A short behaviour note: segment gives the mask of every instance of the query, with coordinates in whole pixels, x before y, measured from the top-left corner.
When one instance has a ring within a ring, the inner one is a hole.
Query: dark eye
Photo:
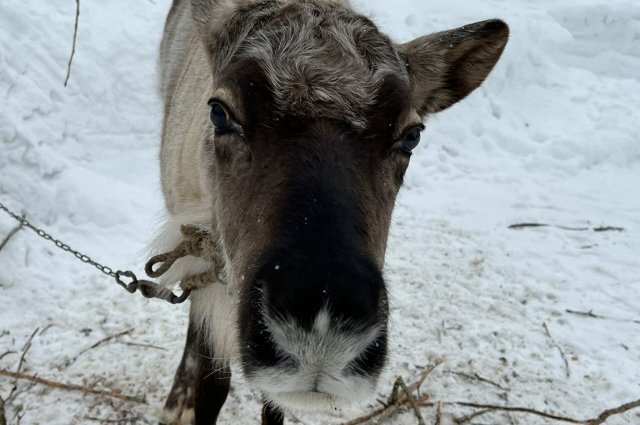
[[[228,114],[223,104],[215,99],[211,99],[209,102],[210,108],[210,119],[214,126],[217,131],[223,132],[230,129],[231,125],[230,119]]]
[[[403,135],[401,140],[395,145],[407,153],[411,153],[414,148],[419,144],[421,136],[421,131],[424,130],[424,125],[420,124],[409,128]]]

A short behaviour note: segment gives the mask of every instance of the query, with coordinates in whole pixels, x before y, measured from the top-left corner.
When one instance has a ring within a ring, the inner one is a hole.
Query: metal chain
[[[150,281],[144,280],[138,280],[134,273],[130,271],[115,271],[111,268],[96,261],[87,255],[73,249],[68,245],[54,237],[42,229],[37,227],[32,224],[22,216],[14,212],[0,202],[0,209],[19,222],[21,226],[29,228],[42,238],[53,243],[62,250],[72,254],[81,261],[93,266],[103,273],[115,279],[117,283],[129,292],[132,293],[139,289],[142,294],[148,298],[159,298],[164,300],[173,304],[178,304],[184,302],[188,297],[191,291],[185,291],[179,296],[173,294],[170,290]],[[127,283],[122,280],[123,276],[131,279],[131,282]]]
[[[112,268],[103,265],[92,259],[87,255],[73,249],[68,245],[57,239],[42,229],[37,227],[32,224],[22,216],[20,216],[7,208],[4,204],[0,202],[0,208],[20,223],[20,225],[28,228],[35,232],[39,236],[46,240],[50,241],[55,244],[58,248],[71,253],[78,259],[95,267],[103,273],[112,277],[116,278],[116,272],[114,272]]]

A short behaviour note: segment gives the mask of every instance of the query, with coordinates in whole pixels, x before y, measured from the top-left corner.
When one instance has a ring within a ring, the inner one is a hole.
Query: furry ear
[[[412,103],[421,115],[438,112],[451,106],[468,95],[483,82],[500,57],[507,43],[509,32],[508,26],[502,20],[488,20],[421,37],[399,46],[399,50],[406,62],[412,85]]]
[[[209,54],[211,59],[216,58],[217,63],[222,63],[232,55],[239,46],[238,42],[245,38],[257,20],[267,15],[277,7],[279,3],[275,2],[251,0],[190,0],[190,8],[197,32]]]
[[[201,34],[206,39],[209,34],[216,24],[217,18],[225,19],[236,7],[236,2],[228,0],[191,0],[190,3],[193,20],[196,24],[197,28]]]
[[[196,31],[208,55],[209,62],[214,72],[226,63],[233,54],[238,46],[237,41],[245,36],[249,26],[250,20],[246,18],[241,19],[239,11],[248,6],[252,0],[190,0],[191,12]]]
[[[210,19],[212,18],[215,7],[219,1],[209,0],[192,0],[190,1],[192,16],[194,21],[200,28],[205,27],[209,24]]]

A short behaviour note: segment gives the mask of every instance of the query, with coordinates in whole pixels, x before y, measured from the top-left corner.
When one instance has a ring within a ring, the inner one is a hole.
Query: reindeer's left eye
[[[211,108],[210,111],[210,119],[214,126],[217,132],[225,132],[231,128],[231,121],[228,113],[224,105],[219,101],[215,99],[212,99],[208,102]]]
[[[414,148],[419,144],[421,136],[421,132],[425,129],[424,125],[420,124],[411,127],[406,130],[403,134],[400,140],[396,141],[391,149],[400,149],[407,153],[411,153]]]

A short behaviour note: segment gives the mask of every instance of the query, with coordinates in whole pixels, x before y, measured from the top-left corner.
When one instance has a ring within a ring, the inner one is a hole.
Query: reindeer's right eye
[[[231,121],[226,109],[224,105],[219,101],[215,99],[212,99],[208,102],[210,106],[210,119],[215,128],[219,132],[223,132],[228,131],[231,127]]]

